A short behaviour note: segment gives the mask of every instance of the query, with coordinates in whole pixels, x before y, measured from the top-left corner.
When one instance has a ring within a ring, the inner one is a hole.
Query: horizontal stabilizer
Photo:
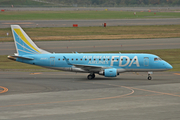
[[[8,59],[15,60],[17,58],[19,58],[29,60],[33,60],[34,58],[25,57],[19,56],[8,56]]]

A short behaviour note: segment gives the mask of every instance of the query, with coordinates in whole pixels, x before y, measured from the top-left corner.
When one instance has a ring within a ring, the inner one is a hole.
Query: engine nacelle
[[[115,77],[119,74],[117,74],[117,69],[113,68],[111,69],[104,69],[104,71],[99,72],[100,75],[104,75],[106,77]]]

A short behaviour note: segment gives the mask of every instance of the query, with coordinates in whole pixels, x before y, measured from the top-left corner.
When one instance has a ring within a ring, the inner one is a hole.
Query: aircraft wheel
[[[151,80],[153,78],[150,76],[148,76],[148,80]]]
[[[95,78],[95,74],[90,74],[87,76],[87,80],[88,78],[90,80]]]
[[[89,75],[86,77],[90,80],[93,79],[93,75]]]

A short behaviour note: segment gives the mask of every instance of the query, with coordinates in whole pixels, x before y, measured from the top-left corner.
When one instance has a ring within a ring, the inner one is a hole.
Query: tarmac
[[[51,119],[56,120],[90,120],[94,119],[103,120],[111,120],[109,119],[118,120],[120,119],[125,120],[162,120],[180,120],[180,78],[180,72],[162,72],[154,73],[151,81],[147,80],[147,73],[124,73],[115,78],[107,78],[97,75],[94,80],[86,80],[86,74],[81,73],[59,72],[40,72],[36,73],[26,72],[0,71],[0,84],[1,82],[0,91],[0,119],[3,120],[30,120],[34,119],[43,120],[47,120]]]
[[[106,26],[129,26],[146,25],[176,25],[180,24],[180,18],[153,18],[151,19],[107,19],[89,20],[15,20],[17,21],[11,20],[0,20],[0,28],[10,28],[10,25],[19,25],[23,28],[27,28],[42,27],[73,27],[73,24],[78,24],[78,27],[84,27],[99,26],[103,26],[104,23],[106,23]]]
[[[114,40],[92,40],[68,41],[42,41],[34,42],[38,45],[36,46],[40,47],[40,48],[53,53],[53,52],[58,53],[69,53],[77,51],[78,52],[92,52],[111,51],[118,51],[120,52],[124,50],[144,50],[163,49],[179,49],[180,47],[180,39],[178,38],[162,38],[160,39],[134,39]],[[13,55],[15,52],[16,54],[15,46],[14,42],[0,42],[0,55]]]

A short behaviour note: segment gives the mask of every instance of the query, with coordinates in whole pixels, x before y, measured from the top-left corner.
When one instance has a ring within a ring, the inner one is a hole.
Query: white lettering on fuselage
[[[131,63],[129,64],[129,68],[132,64],[136,64],[137,67],[140,67],[139,62],[137,56],[136,56],[132,59]],[[134,61],[135,61],[135,62]],[[134,62],[134,63],[133,63]]]
[[[96,55],[94,56],[83,56],[83,59],[89,59],[88,64],[109,64],[108,59],[110,59],[110,56],[105,56],[101,55],[103,56]]]
[[[114,64],[115,63],[119,61],[119,66],[122,67],[129,66],[130,68],[133,64],[137,66],[138,67],[140,67],[139,63],[138,58],[139,57],[135,56],[134,57],[131,61],[130,58],[127,56],[111,56],[113,57],[109,56],[100,56],[96,55],[98,56],[94,55],[96,56],[83,56],[83,59],[89,59],[88,64],[109,64],[109,61],[111,57],[110,65],[113,66]]]
[[[140,65],[139,65],[138,57],[137,56],[134,57],[131,62],[130,62],[130,58],[128,56],[120,56],[119,65],[120,67],[125,67],[126,66],[129,65],[130,68],[132,66],[132,64],[136,64],[137,67],[140,67]],[[119,58],[119,56],[112,56],[112,59],[111,59],[111,66],[113,66],[113,64],[114,62],[118,62],[117,58]],[[123,60],[125,60],[125,63],[123,63]],[[116,59],[115,59],[116,58]],[[129,64],[130,63],[130,64]]]
[[[111,62],[111,66],[113,66],[113,63],[118,61],[117,60],[117,58],[116,60],[114,59],[119,57],[120,56],[112,56]]]

